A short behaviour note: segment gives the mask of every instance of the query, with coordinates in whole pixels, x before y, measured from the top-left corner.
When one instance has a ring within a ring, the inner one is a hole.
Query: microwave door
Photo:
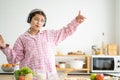
[[[101,60],[103,59],[99,58],[94,58],[93,61],[93,70],[102,70],[102,64]]]
[[[104,71],[106,72],[109,71],[107,72],[112,71],[114,70],[114,59],[112,58],[93,58],[93,65],[92,63],[93,67],[93,71],[98,72],[104,72]]]

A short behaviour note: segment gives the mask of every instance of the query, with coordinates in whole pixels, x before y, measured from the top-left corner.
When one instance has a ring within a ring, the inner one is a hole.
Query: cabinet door
[[[7,79],[11,80],[15,80],[13,75],[0,75],[0,80],[9,80]]]

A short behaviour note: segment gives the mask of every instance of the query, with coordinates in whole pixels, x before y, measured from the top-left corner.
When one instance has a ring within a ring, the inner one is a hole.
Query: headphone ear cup
[[[44,22],[43,26],[44,28],[46,24],[46,20],[45,23]]]
[[[47,26],[46,25],[46,17],[45,19],[45,23],[44,21],[43,27]]]
[[[30,23],[30,17],[28,17],[27,22],[28,23]]]

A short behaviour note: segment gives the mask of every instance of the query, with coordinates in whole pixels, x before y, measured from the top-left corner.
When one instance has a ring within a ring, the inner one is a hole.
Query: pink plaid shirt
[[[32,36],[28,33],[28,31],[24,33],[24,34],[19,37],[18,38],[15,43],[13,49],[12,49],[9,47],[8,47],[4,49],[1,50],[5,53],[5,54],[9,63],[15,63],[20,62],[20,67],[27,66],[34,70],[34,71],[41,70],[45,70],[49,72],[56,73],[57,71],[56,72],[55,61],[55,52],[56,54],[55,49],[56,45],[65,39],[69,36],[74,32],[75,32],[76,29],[79,24],[80,23],[77,23],[75,19],[65,27],[61,28],[63,29],[57,30],[47,30],[41,31],[37,34],[38,35]]]

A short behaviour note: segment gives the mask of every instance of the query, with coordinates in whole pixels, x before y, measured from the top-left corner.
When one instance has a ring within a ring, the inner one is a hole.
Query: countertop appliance
[[[95,55],[91,56],[91,72],[101,72],[105,73],[110,72],[120,72],[120,56],[115,56],[101,55]]]

